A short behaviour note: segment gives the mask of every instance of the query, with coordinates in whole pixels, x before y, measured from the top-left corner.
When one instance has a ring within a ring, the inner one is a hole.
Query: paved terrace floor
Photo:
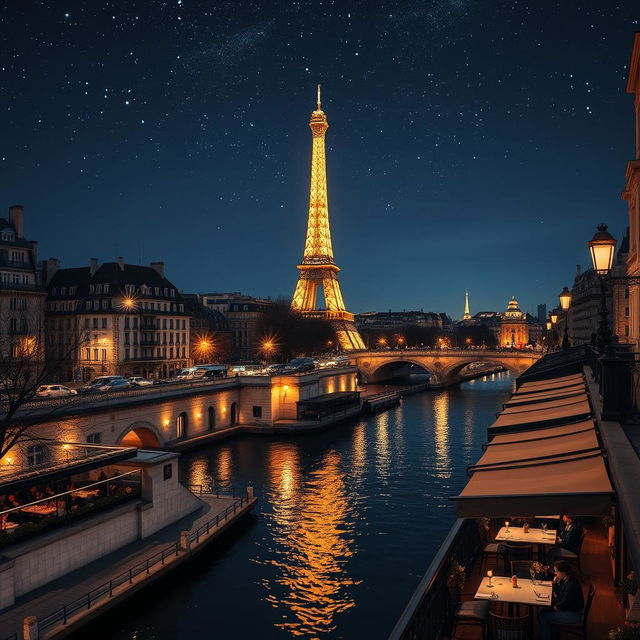
[[[582,554],[583,588],[585,595],[589,584],[594,584],[596,592],[589,617],[588,636],[589,640],[606,640],[609,630],[623,624],[624,620],[624,610],[616,598],[613,585],[610,551],[608,545],[608,541],[603,530],[591,529],[586,525],[588,531],[583,545]],[[482,636],[479,627],[473,626],[459,626],[451,640],[481,640]],[[475,593],[482,577],[480,573],[480,562],[476,562],[473,572],[469,577],[463,591],[471,594]],[[575,638],[575,635],[559,634],[558,639],[563,639]],[[532,638],[537,638],[537,629],[534,622],[533,628],[535,634]],[[466,595],[463,599],[473,599],[473,595]],[[486,567],[495,569],[490,562]],[[524,608],[521,614],[525,614]]]
[[[41,619],[126,571],[132,566],[165,549],[178,540],[181,531],[194,531],[233,504],[236,499],[231,497],[201,496],[205,504],[198,511],[160,530],[144,540],[140,540],[95,561],[19,598],[14,606],[0,613],[0,639],[17,632],[17,638],[22,639],[22,625],[25,617],[34,616]]]

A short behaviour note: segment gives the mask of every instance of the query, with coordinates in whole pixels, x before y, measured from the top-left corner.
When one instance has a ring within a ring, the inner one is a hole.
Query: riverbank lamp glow
[[[608,227],[604,224],[598,225],[596,233],[588,244],[594,269],[598,275],[605,276],[609,273],[612,267],[615,250],[616,242],[615,238],[608,232]]]
[[[555,325],[557,323],[558,319],[558,313],[555,309],[550,312],[549,317],[552,324],[553,325]]]

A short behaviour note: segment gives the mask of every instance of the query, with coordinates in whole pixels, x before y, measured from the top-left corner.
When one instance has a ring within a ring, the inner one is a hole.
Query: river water
[[[441,391],[426,392],[407,397],[400,407],[321,432],[290,437],[242,436],[183,455],[182,474],[184,482],[242,488],[251,481],[260,502],[254,513],[216,546],[183,569],[107,616],[91,636],[122,640],[178,640],[202,638],[251,638],[386,639],[454,520],[454,509],[449,497],[457,493],[465,483],[467,466],[478,459],[488,426],[510,392],[512,381],[509,373],[498,373]]]

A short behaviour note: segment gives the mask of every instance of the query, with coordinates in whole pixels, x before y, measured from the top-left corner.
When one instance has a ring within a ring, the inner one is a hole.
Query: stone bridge
[[[503,367],[518,376],[543,356],[540,352],[508,350],[434,350],[408,349],[406,350],[371,351],[354,352],[350,354],[350,362],[359,368],[361,383],[373,383],[380,382],[401,374],[409,373],[411,364],[421,368],[431,375],[432,384],[438,386],[447,386],[460,382],[460,373],[467,365],[477,362],[484,362]]]

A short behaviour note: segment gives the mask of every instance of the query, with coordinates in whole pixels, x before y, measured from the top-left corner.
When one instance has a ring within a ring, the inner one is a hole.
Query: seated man
[[[558,535],[558,541],[557,545],[550,549],[548,556],[551,561],[565,559],[574,560],[579,552],[582,534],[582,528],[580,524],[576,522],[573,516],[563,515],[562,518],[564,524],[564,528]]]
[[[538,622],[541,640],[551,640],[553,624],[579,624],[582,620],[582,614],[584,607],[584,601],[582,587],[579,580],[570,564],[561,560],[554,563],[553,598],[551,607],[541,612],[538,616]]]
[[[579,551],[582,534],[582,528],[580,524],[576,522],[572,516],[564,515],[562,519],[565,525],[563,530],[559,535],[559,548],[552,550],[552,555],[562,557],[562,550],[566,550],[576,555]]]

